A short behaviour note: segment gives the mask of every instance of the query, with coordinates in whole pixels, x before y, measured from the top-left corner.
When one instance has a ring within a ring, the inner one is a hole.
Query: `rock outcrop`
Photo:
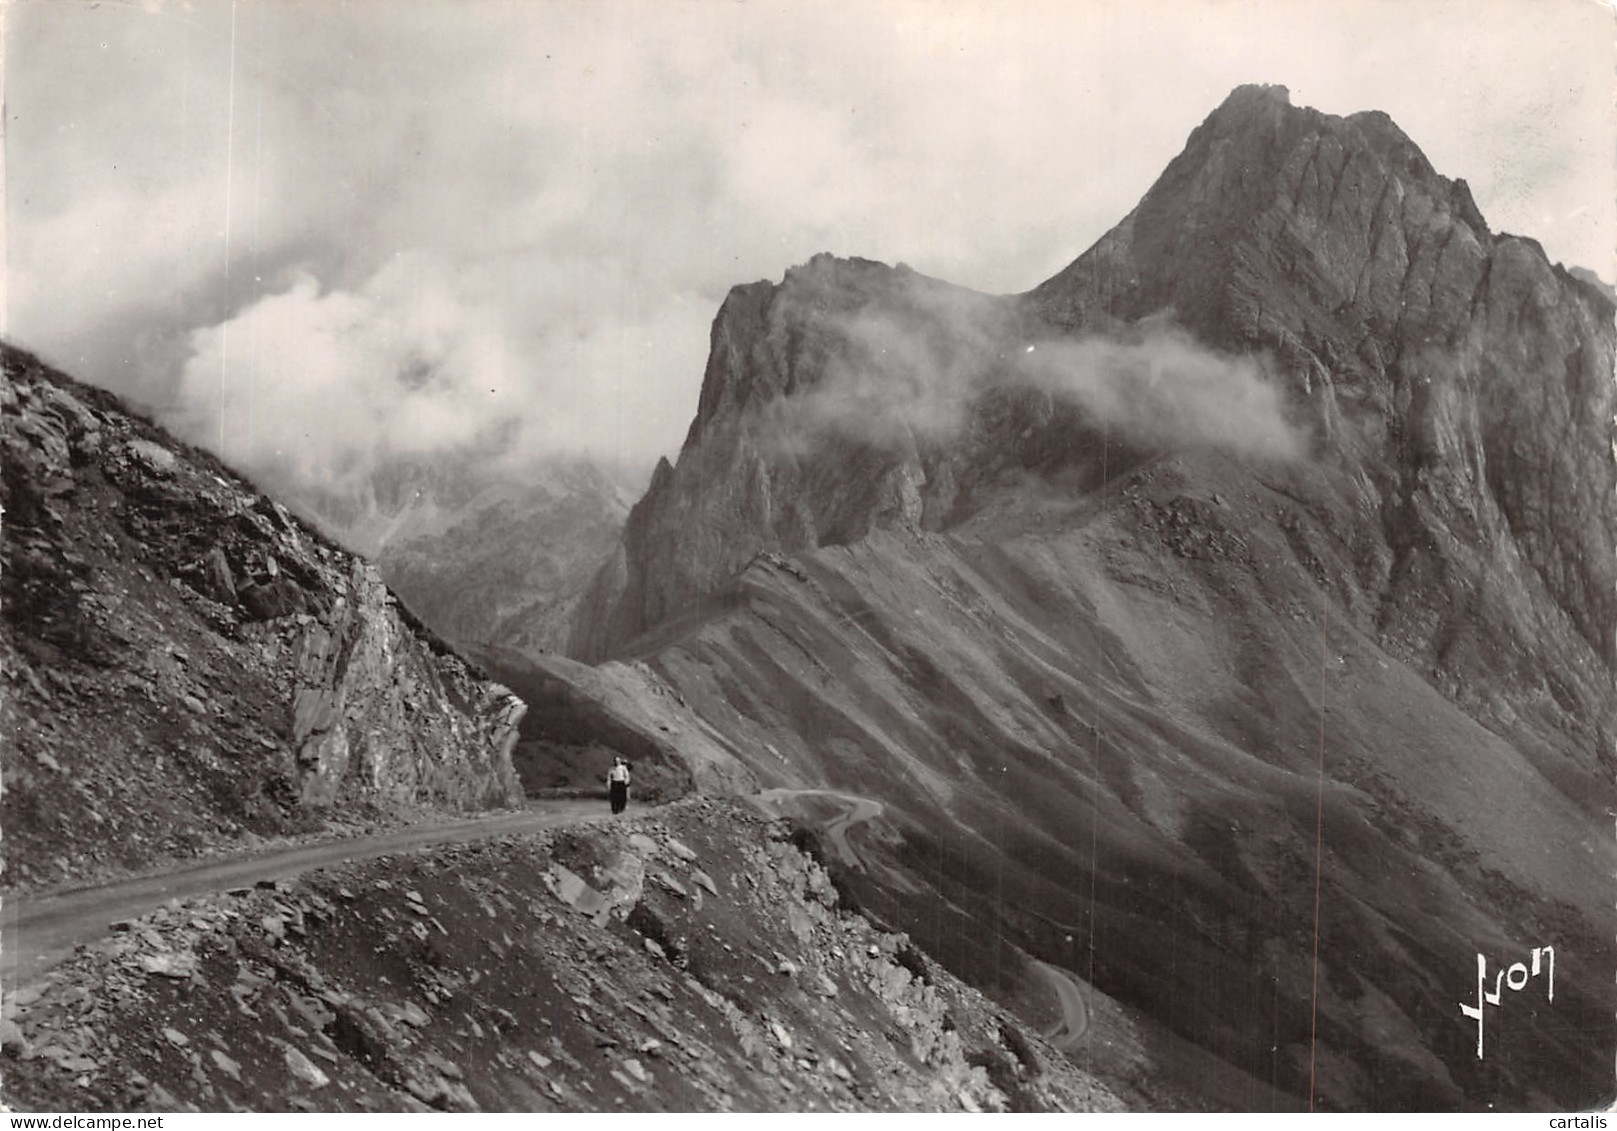
[[[1084,256],[1028,296],[1046,318],[1074,329],[1125,323],[1166,310],[1209,344],[1229,350],[1269,349],[1279,358],[1299,412],[1315,425],[1321,457],[1363,476],[1358,503],[1377,545],[1363,547],[1357,582],[1378,596],[1377,625],[1455,679],[1504,674],[1597,711],[1617,655],[1617,562],[1610,551],[1617,531],[1617,469],[1612,458],[1614,307],[1608,296],[1548,261],[1535,241],[1490,231],[1463,181],[1443,178],[1385,113],[1367,112],[1341,118],[1291,106],[1284,87],[1242,87],[1205,121],[1133,213]],[[1558,618],[1570,620],[1589,650],[1543,645]],[[1565,669],[1577,689],[1552,690],[1538,672]],[[1612,752],[1617,734],[1604,710],[1601,749]]]
[[[426,632],[392,596],[371,566],[325,541],[212,457],[181,444],[103,392],[83,386],[9,347],[3,352],[4,564],[5,790],[6,870],[10,886],[47,886],[182,858],[252,838],[434,809],[471,810],[516,803],[522,798],[509,756],[525,706]]]

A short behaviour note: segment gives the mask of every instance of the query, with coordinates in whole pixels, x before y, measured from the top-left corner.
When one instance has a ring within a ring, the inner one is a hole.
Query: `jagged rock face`
[[[1597,289],[1548,264],[1532,241],[1490,233],[1462,184],[1442,179],[1384,115],[1328,116],[1290,106],[1282,90],[1243,87],[1213,114],[1135,211],[1071,267],[1024,297],[967,296],[898,268],[820,258],[775,285],[738,287],[719,315],[700,409],[677,465],[663,465],[586,604],[574,648],[646,663],[721,733],[765,786],[836,789],[884,803],[866,852],[871,899],[958,972],[992,982],[1011,943],[1048,962],[1093,972],[1097,988],[1225,1063],[1231,1106],[1563,1106],[1595,1103],[1610,1072],[1566,1034],[1587,1025],[1609,1044],[1605,894],[1615,860],[1605,821],[1616,786],[1617,476],[1612,457],[1614,307]],[[1558,938],[1566,966],[1554,999],[1487,1016],[1488,1056],[1454,1003],[1474,995],[1476,954],[1493,969]],[[1123,381],[1035,381],[1047,356],[1102,370],[1105,358],[1192,356],[1178,332],[1214,354],[1208,366],[1261,379],[1210,386],[1250,397],[1229,413],[1173,366],[1123,366]],[[1166,385],[1198,410],[1167,429],[1140,418],[1175,416]],[[823,430],[828,391],[847,393],[837,429]],[[896,402],[905,426],[879,426]]]
[[[477,809],[521,800],[509,755],[525,707],[503,688],[481,677],[406,614],[368,564],[324,541],[221,464],[124,411],[113,396],[78,384],[8,346],[4,353],[4,627],[7,878],[12,885],[39,886],[142,866],[261,834],[293,832],[326,818],[359,819],[424,808]]]
[[[938,526],[958,503],[961,456],[928,431],[896,418],[906,410],[902,390],[895,405],[878,393],[869,419],[860,419],[859,391],[844,399],[839,385],[883,364],[888,335],[941,343],[941,356],[914,359],[920,366],[945,365],[976,378],[999,364],[1000,339],[1010,341],[1027,320],[1019,306],[874,262],[821,256],[790,271],[781,284],[755,283],[733,289],[715,320],[701,399],[677,467],[662,460],[624,529],[621,553],[602,569],[580,607],[568,650],[583,659],[595,661],[715,589],[759,553],[852,542],[885,525]],[[1010,431],[1009,423],[982,418],[987,436],[972,439],[972,452],[1004,451],[993,439]],[[982,335],[957,339],[952,314],[984,327]],[[912,381],[920,375],[909,365],[899,380]]]
[[[437,802],[465,808],[481,808],[520,800],[509,757],[525,707],[499,685],[480,681],[452,654],[420,655],[427,643],[399,617],[396,604],[371,565],[354,558],[346,595],[333,602],[332,614],[309,625],[296,646],[291,740],[303,775],[300,794],[305,805],[321,809],[352,795],[388,807]]]
[[[1202,126],[1133,213],[1089,252],[1029,296],[1046,317],[1074,328],[1132,320],[1166,309],[1209,342],[1228,349],[1273,349],[1298,383],[1294,393],[1318,423],[1323,455],[1362,469],[1387,551],[1361,570],[1360,585],[1381,591],[1380,626],[1401,634],[1410,649],[1448,666],[1455,650],[1515,652],[1542,631],[1539,593],[1547,593],[1608,669],[1617,658],[1617,565],[1610,550],[1617,530],[1617,473],[1611,457],[1614,331],[1612,302],[1597,290],[1549,263],[1533,241],[1490,233],[1464,182],[1441,178],[1388,116],[1374,111],[1340,118],[1290,106],[1284,87],[1239,88]],[[1491,625],[1492,638],[1457,642],[1481,625]]]
[[[1455,695],[1467,678],[1507,679],[1526,701],[1547,698],[1590,721],[1607,752],[1617,740],[1608,673],[1617,658],[1617,468],[1612,459],[1614,307],[1598,290],[1549,265],[1533,241],[1490,233],[1463,182],[1444,179],[1383,113],[1340,118],[1290,106],[1283,88],[1241,87],[1209,118],[1133,213],[1070,267],[1016,302],[980,296],[878,264],[819,257],[778,284],[736,287],[717,316],[701,402],[677,467],[663,462],[626,526],[620,555],[602,569],[580,608],[569,651],[596,661],[710,593],[760,552],[846,544],[881,526],[946,527],[985,505],[973,496],[1010,468],[1082,467],[1099,476],[1100,429],[1044,395],[995,382],[1006,348],[1047,334],[1116,331],[1168,316],[1212,347],[1274,356],[1293,422],[1308,431],[1315,458],[1338,474],[1326,497],[1308,482],[1294,484],[1317,510],[1351,499],[1350,586],[1366,624],[1433,669]],[[875,444],[856,434],[813,432],[813,416],[782,414],[779,406],[810,400],[831,370],[871,363],[856,321],[873,311],[941,341],[934,362],[949,367],[976,353],[969,424],[940,443],[923,434]],[[939,316],[939,310],[993,323],[992,344]],[[1141,457],[1125,440],[1106,454],[1113,474]],[[1581,643],[1553,627],[1569,620]]]
[[[828,352],[844,345],[824,316],[843,313],[867,301],[870,283],[881,289],[888,269],[878,264],[819,262],[790,275],[779,289],[763,282],[733,289],[715,320],[701,401],[683,450],[679,470],[660,460],[644,497],[631,513],[623,535],[623,557],[607,566],[583,605],[570,652],[590,662],[715,588],[763,548],[794,550],[817,545],[839,524],[844,538],[860,536],[893,493],[890,483],[897,461],[885,451],[861,452],[852,476],[812,451],[808,467],[783,459],[774,434],[759,425],[769,406],[819,380]],[[813,490],[816,480],[832,490]]]
[[[354,492],[316,491],[290,483],[280,494],[343,543],[376,562],[387,585],[437,633],[455,642],[489,644],[534,652],[564,648],[577,606],[598,567],[616,548],[631,499],[617,482],[588,460],[549,460],[514,468],[495,458],[449,453],[425,461],[400,458],[385,463]]]

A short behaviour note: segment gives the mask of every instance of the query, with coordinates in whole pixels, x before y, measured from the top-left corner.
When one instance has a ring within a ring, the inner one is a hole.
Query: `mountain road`
[[[371,836],[339,839],[188,865],[177,870],[145,874],[99,885],[52,893],[7,895],[0,907],[0,981],[12,989],[44,972],[78,946],[109,934],[113,923],[145,914],[173,900],[290,877],[324,866],[440,845],[470,842],[505,835],[517,835],[598,818],[612,820],[601,801],[530,801],[524,810],[481,818],[434,821]]]
[[[1078,1045],[1088,1029],[1089,1021],[1088,1012],[1083,995],[1083,984],[1062,968],[1034,959],[1033,966],[1050,987],[1057,999],[1062,1013],[1062,1020],[1045,1034],[1058,1048],[1068,1052]]]
[[[369,836],[325,841],[193,864],[171,871],[147,873],[102,884],[58,892],[8,895],[0,906],[0,982],[10,994],[41,975],[80,946],[111,934],[114,923],[143,915],[171,901],[293,877],[326,866],[425,848],[528,833],[584,822],[613,820],[599,801],[534,800],[522,810],[478,818],[436,821]],[[820,789],[769,789],[752,799],[764,810],[778,815],[782,802],[800,796],[824,796],[845,806],[823,829],[834,850],[849,866],[866,867],[847,839],[850,828],[882,815],[883,803],[856,795]],[[1056,997],[1063,1019],[1048,1035],[1061,1049],[1072,1049],[1087,1031],[1088,1017],[1080,984],[1063,970],[1036,960],[1033,965]]]
[[[886,808],[882,802],[863,796],[825,789],[800,789],[774,788],[760,792],[755,799],[773,815],[779,815],[780,802],[791,798],[808,796],[829,798],[847,805],[846,810],[823,827],[824,831],[841,859],[850,866],[864,870],[866,865],[849,843],[847,836],[849,828],[880,816]]]

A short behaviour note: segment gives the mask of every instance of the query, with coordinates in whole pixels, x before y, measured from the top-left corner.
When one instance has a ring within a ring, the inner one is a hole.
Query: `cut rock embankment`
[[[430,635],[383,585],[374,567],[327,542],[210,455],[184,445],[103,391],[80,384],[10,347],[0,345],[4,530],[0,585],[5,791],[0,810],[6,833],[5,882],[10,890],[46,889],[188,860],[268,838],[315,831],[334,818],[349,826],[503,807],[523,798],[509,756],[525,706]]]

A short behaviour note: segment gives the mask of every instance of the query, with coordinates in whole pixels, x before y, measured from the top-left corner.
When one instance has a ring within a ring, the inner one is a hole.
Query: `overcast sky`
[[[1132,207],[1199,122],[1238,83],[1285,83],[1295,103],[1337,113],[1385,109],[1448,176],[1465,176],[1491,226],[1539,238],[1553,258],[1613,277],[1614,31],[1610,6],[1590,0],[859,0],[462,0],[199,0],[193,3],[9,0],[5,4],[6,333],[72,372],[136,397],[249,471],[279,460],[311,479],[362,473],[378,455],[486,443],[491,429],[519,430],[523,449],[645,459],[676,452],[696,404],[712,317],[731,284],[770,277],[822,250],[880,258],[989,292],[1027,290],[1073,259]]]

